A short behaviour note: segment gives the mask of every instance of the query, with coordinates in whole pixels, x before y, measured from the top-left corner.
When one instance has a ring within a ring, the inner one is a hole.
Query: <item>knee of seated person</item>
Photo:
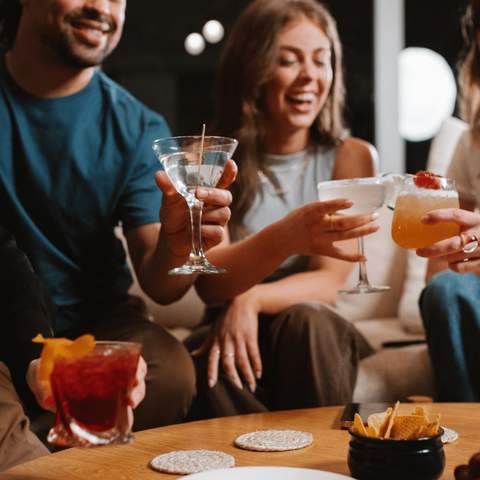
[[[183,397],[187,399],[192,398],[195,392],[195,374],[192,360],[190,355],[182,343],[162,328],[154,324],[148,324],[141,335],[142,351],[142,355],[147,363],[148,367],[147,380],[149,395],[158,395],[163,397],[174,396]]]
[[[421,301],[422,307],[430,305],[434,307],[442,306],[452,300],[464,289],[466,278],[461,275],[451,271],[444,271],[433,276],[423,291]]]
[[[468,283],[473,280],[463,275],[450,271],[445,271],[434,275],[422,293],[420,300],[420,306],[423,322],[427,330],[430,324],[438,329],[443,322],[446,325],[456,317],[449,314],[449,307],[454,307],[458,304],[460,295],[464,296],[468,290]]]
[[[310,330],[322,329],[324,332],[328,325],[333,325],[333,326],[346,323],[346,321],[332,310],[320,303],[316,304],[304,303],[291,306],[282,312],[285,321],[285,325],[288,325],[295,329]]]

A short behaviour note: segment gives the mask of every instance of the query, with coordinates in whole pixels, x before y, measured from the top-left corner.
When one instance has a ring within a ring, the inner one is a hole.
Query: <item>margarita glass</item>
[[[342,210],[342,214],[348,214],[353,215],[373,213],[381,208],[384,204],[386,200],[386,185],[383,179],[375,177],[367,177],[363,178],[358,178],[320,182],[317,186],[319,200],[323,201],[341,198],[349,199],[353,202],[353,206],[348,209]],[[340,290],[339,293],[344,294],[354,294],[375,293],[389,290],[390,286],[376,285],[371,285],[368,279],[366,265],[366,261],[359,261],[359,278],[356,286],[351,289]],[[363,237],[358,237],[358,244],[359,253],[364,256],[364,241]]]
[[[418,186],[415,182],[415,175],[403,179],[395,204],[391,231],[393,240],[402,248],[415,249],[427,247],[438,241],[460,234],[459,226],[452,222],[440,222],[436,224],[423,224],[420,219],[431,210],[459,207],[459,199],[453,180],[442,177],[435,177],[435,188]]]
[[[185,136],[183,137],[170,137],[157,140],[153,142],[153,149],[156,155],[176,189],[185,199],[189,209],[192,237],[192,247],[187,261],[184,265],[170,270],[168,274],[221,273],[226,271],[209,263],[203,251],[201,236],[201,224],[203,204],[196,196],[197,187],[215,187],[222,175],[226,164],[233,154],[238,144],[237,140],[225,137],[207,136]]]
[[[88,355],[74,359],[60,358],[56,359],[50,378],[54,400],[56,405],[56,420],[46,439],[51,443],[63,446],[91,446],[130,443],[133,439],[128,420],[129,394],[134,385],[141,346],[137,343],[129,342],[105,342],[99,341]]]

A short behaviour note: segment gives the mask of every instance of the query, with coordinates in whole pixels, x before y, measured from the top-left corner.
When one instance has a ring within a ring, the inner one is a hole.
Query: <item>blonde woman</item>
[[[216,133],[239,138],[239,148],[235,158],[240,168],[234,187],[229,236],[208,255],[214,263],[225,267],[228,273],[221,277],[203,276],[196,283],[198,292],[208,304],[222,304],[207,311],[208,325],[199,330],[187,343],[194,355],[197,369],[197,405],[203,415],[220,415],[345,403],[351,399],[358,361],[370,352],[370,347],[353,326],[330,309],[359,255],[350,239],[378,229],[371,214],[359,217],[331,215],[351,205],[349,201],[318,202],[316,184],[322,180],[368,176],[374,173],[374,150],[365,142],[350,136],[343,122],[344,90],[341,47],[335,22],[324,6],[313,0],[254,0],[239,17],[232,31],[221,61],[217,91]]]

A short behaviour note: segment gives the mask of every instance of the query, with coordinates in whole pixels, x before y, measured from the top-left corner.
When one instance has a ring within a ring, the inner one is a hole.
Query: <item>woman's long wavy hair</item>
[[[288,23],[305,18],[317,24],[330,40],[333,76],[332,85],[324,106],[310,130],[310,141],[314,144],[330,147],[340,143],[345,134],[343,111],[345,94],[342,61],[342,50],[335,21],[326,8],[314,0],[254,0],[242,13],[235,23],[224,49],[220,62],[216,88],[216,114],[213,129],[216,134],[236,137],[240,142],[235,158],[239,166],[238,178],[231,187],[234,198],[230,231],[233,239],[237,239],[248,233],[245,229],[244,218],[261,188],[258,172],[260,168],[268,175],[261,163],[264,155],[264,120],[261,105],[263,88],[269,80],[277,61],[277,37]]]
[[[479,41],[477,41],[477,36],[480,31],[480,0],[470,0],[470,3],[462,20],[462,31],[466,45],[466,54],[463,61],[460,66],[458,79],[460,90],[460,99],[459,104],[461,117],[469,123],[472,136],[475,143],[480,146],[480,56]]]
[[[20,0],[0,0],[0,47],[5,48],[9,48],[13,45],[17,31],[22,8]]]

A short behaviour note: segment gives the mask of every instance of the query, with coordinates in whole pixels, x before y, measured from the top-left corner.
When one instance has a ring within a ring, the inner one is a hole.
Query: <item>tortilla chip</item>
[[[368,437],[375,438],[379,438],[379,431],[373,426],[367,426],[366,430],[367,434]]]
[[[386,430],[386,425],[388,417],[391,412],[391,407],[384,412],[381,412],[372,414],[368,416],[367,422],[368,426],[373,428],[380,433],[380,434]]]
[[[390,438],[391,431],[393,426],[394,420],[397,414],[398,408],[400,403],[401,402],[397,401],[393,408],[390,415],[389,415],[387,427],[384,436],[385,440],[386,439]]]
[[[355,413],[354,420],[353,428],[356,433],[363,436],[368,436],[366,428],[361,417],[358,413]]]
[[[390,434],[390,438],[395,439],[410,439],[419,429],[419,427],[423,427],[427,424],[427,420],[424,416],[416,415],[405,415],[403,416],[396,416],[393,422],[393,425]]]

